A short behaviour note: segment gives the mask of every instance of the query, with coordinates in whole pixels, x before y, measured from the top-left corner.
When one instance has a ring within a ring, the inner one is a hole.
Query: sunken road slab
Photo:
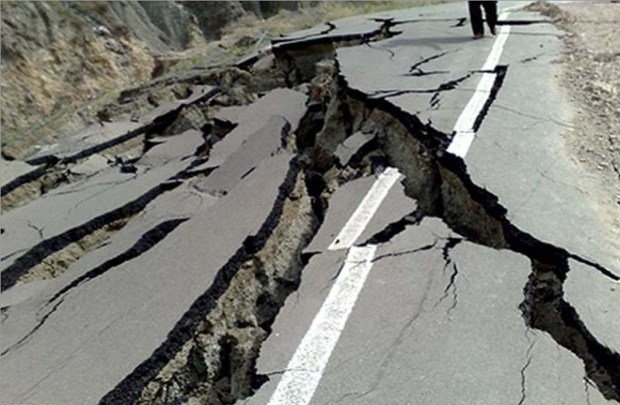
[[[0,158],[0,178],[1,186],[4,190],[6,186],[19,180],[41,170],[41,166],[32,165],[22,161],[16,160],[10,161]]]
[[[218,165],[222,163],[234,152],[239,149],[242,144],[260,128],[266,125],[272,117],[277,116],[281,117],[289,123],[292,131],[296,130],[302,118],[306,112],[305,104],[307,99],[306,95],[302,93],[288,89],[276,89],[269,92],[259,99],[245,108],[243,111],[234,113],[238,124],[224,139],[214,145],[210,153],[210,159],[214,165]]]
[[[185,107],[209,98],[220,92],[217,88],[210,86],[194,86],[191,94],[188,98],[162,104],[145,114],[131,119],[120,119],[116,121],[96,123],[73,135],[50,145],[39,146],[37,151],[28,157],[27,161],[34,164],[42,163],[52,160],[64,160],[73,161],[93,154],[137,136],[146,131],[149,126],[159,119],[180,110]]]
[[[40,328],[21,344],[10,349],[2,358],[1,366],[3,378],[0,384],[0,401],[4,403],[91,403],[99,400],[163,344],[177,344],[166,340],[168,335],[195,300],[211,286],[217,273],[242,245],[247,236],[256,235],[265,222],[279,197],[279,188],[286,182],[290,182],[292,155],[283,152],[264,162],[236,188],[201,215],[195,215],[178,227],[154,249],[129,262],[112,272],[108,272],[71,291]]]
[[[194,156],[198,148],[204,145],[205,142],[201,131],[195,130],[187,130],[185,132],[171,136],[164,137],[154,140],[158,143],[144,153],[141,157],[136,164],[153,167],[162,165],[174,160],[182,159]]]
[[[60,187],[28,204],[10,211],[0,217],[0,224],[5,231],[0,237],[0,252],[3,259],[0,268],[4,271],[25,253],[36,245],[96,219],[105,214],[128,205],[146,195],[160,185],[186,169],[190,162],[186,161],[173,161],[168,164],[135,174],[121,173],[114,168],[97,174],[83,181]]]
[[[336,190],[331,198],[324,222],[313,239],[303,252],[324,252],[335,239],[362,201],[375,182],[377,177],[372,175],[348,182]],[[369,222],[355,242],[356,245],[365,242],[379,232],[383,230],[389,225],[401,219],[406,215],[414,212],[417,206],[415,201],[406,196],[402,184],[398,183],[391,188],[381,204],[381,208],[373,215]]]
[[[375,138],[376,134],[368,134],[361,132],[356,132],[340,144],[339,144],[334,153],[340,162],[342,166],[348,165],[353,157],[365,146]]]
[[[239,147],[236,151],[229,155],[225,161],[207,177],[202,182],[202,189],[213,194],[226,193],[228,192],[254,170],[260,162],[272,156],[282,149],[285,145],[287,136],[290,126],[286,120],[280,116],[273,116],[261,127],[256,127],[255,133],[249,136]]]
[[[600,343],[616,352],[620,352],[620,324],[616,321],[620,310],[620,283],[612,280],[586,265],[570,260],[570,268],[564,286],[564,297],[567,302],[574,307],[586,327]]]

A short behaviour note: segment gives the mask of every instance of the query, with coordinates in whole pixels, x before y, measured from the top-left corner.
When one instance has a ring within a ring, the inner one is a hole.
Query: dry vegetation
[[[114,38],[95,35],[90,27],[58,2],[47,2],[33,3],[27,7],[20,7],[20,3],[3,1],[1,5],[2,11],[3,58],[2,79],[2,141],[3,147],[43,128],[48,132],[54,132],[58,126],[56,120],[63,116],[87,113],[90,105],[119,87],[128,86],[138,80],[147,80],[150,76],[153,60],[144,44],[134,38],[121,36]],[[101,4],[80,5],[104,12]]]

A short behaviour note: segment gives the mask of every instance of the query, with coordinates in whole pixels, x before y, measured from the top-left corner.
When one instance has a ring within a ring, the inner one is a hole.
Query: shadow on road
[[[411,46],[418,45],[425,46],[423,45],[434,46],[440,44],[457,44],[469,42],[474,40],[469,36],[464,36],[460,36],[446,37],[428,37],[414,38],[392,39],[390,42],[391,45],[396,46]]]

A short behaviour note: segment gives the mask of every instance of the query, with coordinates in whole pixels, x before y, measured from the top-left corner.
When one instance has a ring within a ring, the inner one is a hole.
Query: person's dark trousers
[[[474,34],[484,34],[484,28],[481,7],[484,7],[487,23],[493,32],[497,22],[497,1],[468,1],[469,10],[472,29]]]

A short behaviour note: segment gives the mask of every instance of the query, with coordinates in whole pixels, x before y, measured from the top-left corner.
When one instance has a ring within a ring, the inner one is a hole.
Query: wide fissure
[[[587,377],[607,399],[620,400],[620,355],[600,343],[581,321],[577,312],[563,297],[563,284],[569,271],[568,259],[579,260],[610,279],[620,280],[616,271],[579,257],[561,247],[539,240],[511,223],[497,196],[474,183],[463,160],[446,152],[454,135],[442,132],[395,106],[387,99],[392,93],[369,95],[350,87],[339,69],[335,51],[337,47],[359,45],[396,35],[391,21],[384,21],[380,28],[369,34],[321,39],[312,38],[274,44],[275,65],[254,80],[273,73],[291,88],[302,89],[309,95],[307,111],[287,148],[297,153],[271,212],[256,235],[251,235],[219,271],[213,285],[197,299],[169,333],[165,341],[100,401],[105,404],[122,403],[163,404],[193,401],[210,404],[230,404],[252,395],[270,376],[257,374],[256,363],[262,342],[270,335],[272,325],[288,296],[299,288],[304,268],[312,255],[302,253],[322,224],[333,192],[340,186],[362,176],[379,172],[387,165],[395,167],[405,176],[403,183],[407,195],[417,201],[419,208],[370,237],[364,244],[387,243],[410,226],[418,223],[425,217],[438,217],[463,238],[450,238],[440,245],[449,279],[442,299],[451,300],[450,310],[457,306],[459,270],[449,253],[464,240],[495,249],[509,250],[525,256],[531,261],[532,272],[524,289],[524,298],[521,308],[526,326],[545,331],[560,345],[582,360]],[[106,223],[140,212],[146,203],[165,191],[159,186],[130,207],[63,235],[36,246],[2,274],[2,290],[12,287],[27,270],[40,263],[62,245],[81,239]],[[375,135],[345,166],[338,161],[336,147],[356,132]],[[499,66],[492,73],[497,76],[491,95],[475,122],[475,130],[481,126],[507,72],[508,66]],[[419,76],[444,72],[425,72],[420,66],[445,54],[437,54],[412,66],[411,74]],[[453,91],[458,84],[475,73],[446,83],[432,93]],[[83,282],[104,272],[117,262],[113,260],[92,271]],[[120,262],[140,253],[149,244],[128,250]],[[526,362],[522,370],[522,403],[526,396]],[[439,247],[435,244],[395,254],[410,254]],[[71,286],[49,301],[57,306]],[[239,66],[247,69],[260,59],[260,55]],[[164,233],[170,232],[181,222],[169,222]],[[164,133],[174,120],[167,120],[158,131]],[[237,98],[245,102],[255,97],[253,93]],[[247,87],[265,89],[265,83]],[[233,128],[231,123],[217,138]],[[336,27],[328,26],[324,33],[330,33]]]
[[[573,254],[560,247],[539,240],[514,226],[506,217],[506,210],[493,194],[475,184],[469,176],[464,161],[446,152],[452,137],[422,122],[415,116],[402,111],[383,98],[372,97],[350,88],[338,70],[333,43],[327,45],[310,42],[307,48],[297,42],[295,49],[275,55],[281,63],[275,65],[286,74],[288,86],[309,85],[310,100],[308,112],[296,134],[300,160],[306,164],[306,181],[321,185],[320,189],[330,182],[329,173],[338,172],[342,183],[383,168],[373,163],[384,162],[399,169],[405,176],[403,182],[407,195],[418,202],[419,209],[387,227],[365,243],[387,243],[409,225],[417,223],[425,216],[441,218],[449,227],[467,240],[490,248],[511,250],[529,258],[535,275],[536,263],[544,263],[562,284],[568,270],[564,265]],[[164,381],[161,375],[144,385],[141,396],[143,402],[187,401],[192,398],[200,398],[208,403],[231,403],[251,395],[270,376],[256,374],[255,364],[261,342],[268,337],[272,323],[287,296],[298,288],[299,279],[276,301],[263,296],[252,304],[256,313],[270,312],[258,333],[254,328],[252,344],[242,349],[238,339],[227,340],[225,368],[221,363],[217,371],[204,372],[204,376],[217,374],[219,383],[204,384],[214,378],[201,379],[197,373],[196,358],[201,366],[219,363],[205,361],[206,352],[195,349],[196,345],[177,351],[175,357],[185,365],[176,368],[175,377]],[[532,281],[526,286],[522,308],[526,325],[549,333],[557,342],[582,360],[588,377],[608,399],[620,397],[620,386],[613,365],[618,364],[618,354],[603,347],[579,320],[578,314],[560,298],[561,316],[542,316],[556,308],[533,303],[541,292],[529,293]],[[342,168],[334,156],[336,146],[357,131],[374,134],[376,139],[365,153]],[[443,245],[446,268],[450,275],[444,298],[452,300],[451,310],[458,305],[458,267],[450,257],[450,250],[465,239],[453,238]],[[508,66],[500,66],[492,72],[496,77],[491,94],[475,123],[476,129],[481,125],[507,74]],[[318,222],[308,238],[318,229],[330,197],[313,191],[313,208]],[[590,262],[592,268],[611,278],[618,277],[614,271]],[[298,260],[294,273],[300,278],[304,270]],[[581,336],[583,344],[579,345],[565,336]],[[230,367],[230,356],[236,356],[237,369]],[[354,168],[356,175],[347,175],[347,170]],[[449,85],[443,91],[451,91],[455,86]]]

